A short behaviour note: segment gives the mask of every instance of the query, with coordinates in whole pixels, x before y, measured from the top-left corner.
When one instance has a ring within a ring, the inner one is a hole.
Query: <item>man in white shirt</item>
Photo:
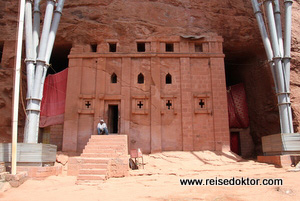
[[[104,135],[102,134],[108,135],[108,131],[106,123],[104,123],[104,120],[100,120],[100,124],[99,122],[97,126],[98,135]]]

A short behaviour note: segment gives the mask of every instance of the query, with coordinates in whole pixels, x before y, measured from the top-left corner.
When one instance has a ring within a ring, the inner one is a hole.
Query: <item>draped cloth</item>
[[[228,87],[227,92],[228,105],[229,123],[229,127],[232,128],[245,128],[249,127],[248,107],[247,104],[245,89],[243,84],[239,84]]]
[[[43,128],[44,127],[50,126],[52,125],[63,124],[64,120],[65,105],[66,97],[67,78],[68,76],[68,69],[66,69],[58,73],[52,75],[48,75],[45,80],[44,86],[43,97],[41,104],[40,122],[39,126]]]

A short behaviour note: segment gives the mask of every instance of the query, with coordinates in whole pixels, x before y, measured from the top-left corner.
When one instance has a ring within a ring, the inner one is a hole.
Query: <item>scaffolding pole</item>
[[[12,149],[11,170],[11,174],[15,175],[16,173],[17,156],[17,152],[18,122],[18,111],[19,101],[20,81],[21,60],[22,50],[23,31],[24,25],[25,5],[25,0],[20,0],[19,22],[18,27],[17,49],[16,53],[15,72],[14,86],[13,107],[12,128]]]

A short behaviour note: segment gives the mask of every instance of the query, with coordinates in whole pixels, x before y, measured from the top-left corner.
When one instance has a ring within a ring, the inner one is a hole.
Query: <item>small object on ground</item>
[[[298,163],[295,167],[294,169],[289,169],[288,172],[299,172],[300,170],[300,162],[298,162]]]

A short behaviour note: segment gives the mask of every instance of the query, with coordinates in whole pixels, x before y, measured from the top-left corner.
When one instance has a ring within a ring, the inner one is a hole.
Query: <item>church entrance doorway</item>
[[[112,133],[117,134],[119,131],[119,112],[118,105],[108,105],[108,129],[109,133]]]

